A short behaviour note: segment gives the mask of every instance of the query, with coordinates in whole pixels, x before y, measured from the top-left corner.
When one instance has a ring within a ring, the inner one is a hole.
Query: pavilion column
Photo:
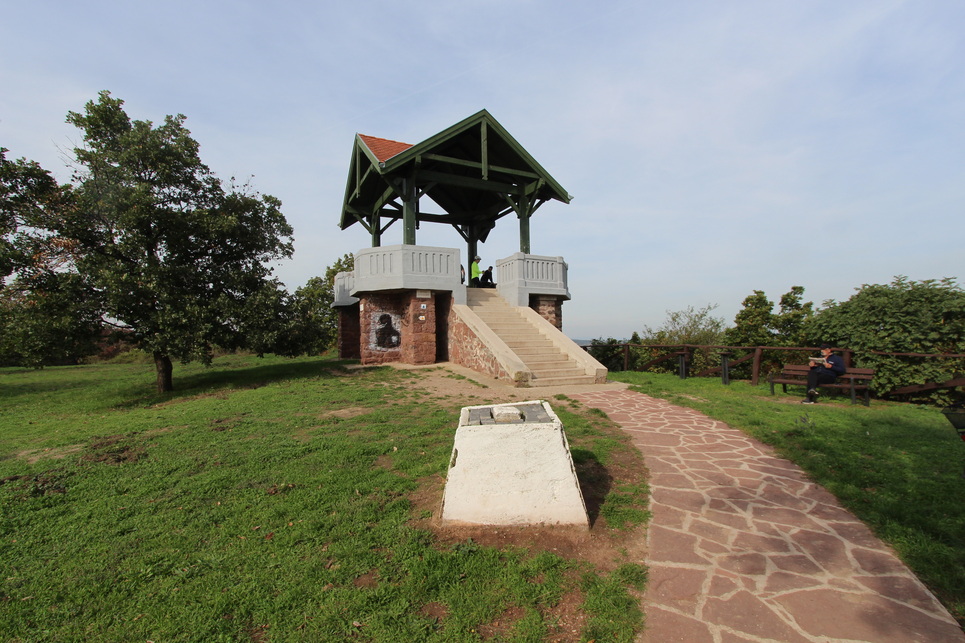
[[[403,181],[403,189],[404,193],[403,204],[403,244],[408,245],[416,245],[416,224],[418,212],[418,193],[416,188],[414,179],[408,178]]]
[[[531,250],[530,233],[530,219],[533,213],[532,204],[532,199],[525,195],[520,197],[516,205],[516,211],[519,219],[520,235],[520,252],[524,254],[530,254]]]
[[[530,254],[531,250],[530,237],[530,214],[519,215],[520,237],[520,252],[524,254]]]
[[[381,219],[379,214],[376,210],[370,217],[370,223],[371,243],[373,248],[381,246]]]

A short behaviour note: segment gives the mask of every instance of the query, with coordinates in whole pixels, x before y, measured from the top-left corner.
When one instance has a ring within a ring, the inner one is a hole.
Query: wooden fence
[[[677,373],[682,378],[693,376],[699,377],[720,376],[724,384],[729,384],[732,368],[742,365],[750,365],[750,383],[756,386],[771,369],[785,363],[807,363],[807,358],[817,354],[819,349],[815,347],[738,346],[674,344],[594,343],[583,347],[612,370],[623,370],[646,371],[659,364],[674,360]],[[952,388],[965,386],[965,378],[957,375],[945,381],[911,385],[896,388],[883,395],[888,396],[914,394],[942,388]],[[896,357],[945,359],[965,358],[965,354],[939,354],[868,351],[869,354]],[[844,348],[832,348],[841,355],[847,367],[853,366],[855,351]],[[696,373],[691,373],[691,367],[700,352],[704,357],[700,360],[702,368]],[[642,363],[631,364],[639,360],[641,351],[650,351],[650,359]],[[784,359],[773,360],[774,353],[789,353]],[[630,349],[639,349],[636,354]]]

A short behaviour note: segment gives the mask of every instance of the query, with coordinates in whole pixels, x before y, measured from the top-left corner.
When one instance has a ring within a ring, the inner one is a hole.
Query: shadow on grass
[[[0,399],[12,399],[17,397],[85,388],[92,385],[91,381],[75,376],[80,371],[88,371],[96,367],[86,365],[77,366],[63,366],[33,369],[29,368],[8,368],[0,369],[0,376],[7,376],[0,387]],[[29,377],[29,381],[18,380],[20,376]],[[10,377],[18,378],[11,381]]]
[[[595,524],[600,515],[601,509],[612,487],[613,481],[612,475],[608,471],[598,460],[593,452],[585,449],[577,448],[570,448],[578,480],[583,497],[591,527]]]
[[[209,369],[179,377],[175,369],[174,391],[162,394],[154,392],[146,396],[140,385],[136,390],[132,390],[131,399],[117,405],[116,408],[123,408],[154,404],[194,397],[202,393],[211,393],[216,391],[254,389],[281,381],[305,379],[330,379],[353,376],[346,366],[357,362],[350,360],[333,360],[329,358],[320,358],[313,360],[303,359],[254,365],[245,364],[241,365],[234,364],[216,365]],[[152,367],[150,371],[152,376],[155,372]]]

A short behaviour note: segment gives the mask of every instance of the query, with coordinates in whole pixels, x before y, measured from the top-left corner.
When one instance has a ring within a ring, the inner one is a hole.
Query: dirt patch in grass
[[[341,419],[349,419],[372,412],[372,408],[360,407],[348,407],[319,414],[317,419],[324,419],[334,417]]]
[[[31,497],[64,494],[67,490],[66,481],[70,474],[61,468],[32,475],[15,475],[0,479],[0,486],[10,484],[12,488],[20,492],[20,499]]]
[[[502,640],[510,635],[516,622],[525,616],[525,610],[517,606],[511,606],[491,622],[483,624],[478,627],[478,633],[483,640]]]
[[[20,451],[14,454],[17,458],[23,459],[30,464],[34,464],[42,459],[63,459],[84,450],[84,444],[77,444],[59,447]]]
[[[588,618],[585,612],[580,609],[583,599],[582,593],[576,589],[568,592],[553,606],[547,610],[548,621],[556,624],[555,628],[547,639],[548,643],[563,643],[580,640],[580,634],[585,627]]]
[[[115,435],[95,439],[87,448],[87,452],[80,457],[81,462],[97,463],[118,464],[138,461],[147,456],[146,448],[129,444],[127,436]]]

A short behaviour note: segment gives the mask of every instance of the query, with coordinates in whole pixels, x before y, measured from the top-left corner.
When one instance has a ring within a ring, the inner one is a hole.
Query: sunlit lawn
[[[350,371],[334,360],[231,357],[217,359],[215,367],[177,366],[175,394],[156,395],[150,364],[117,364],[32,370],[0,369],[0,624],[3,641],[324,641],[354,639],[370,641],[476,641],[484,628],[503,623],[495,640],[539,642],[558,631],[552,612],[564,595],[580,595],[586,615],[581,639],[631,641],[643,623],[633,592],[645,581],[645,569],[629,562],[610,574],[551,553],[481,546],[469,541],[450,548],[437,545],[432,533],[412,527],[413,509],[408,497],[425,479],[445,475],[459,409],[426,399],[414,384],[420,375],[387,368]],[[566,413],[574,447],[580,457],[604,460],[619,441],[600,428],[605,419]],[[644,486],[631,494],[631,504],[645,506]],[[638,525],[645,512],[627,513]]]

